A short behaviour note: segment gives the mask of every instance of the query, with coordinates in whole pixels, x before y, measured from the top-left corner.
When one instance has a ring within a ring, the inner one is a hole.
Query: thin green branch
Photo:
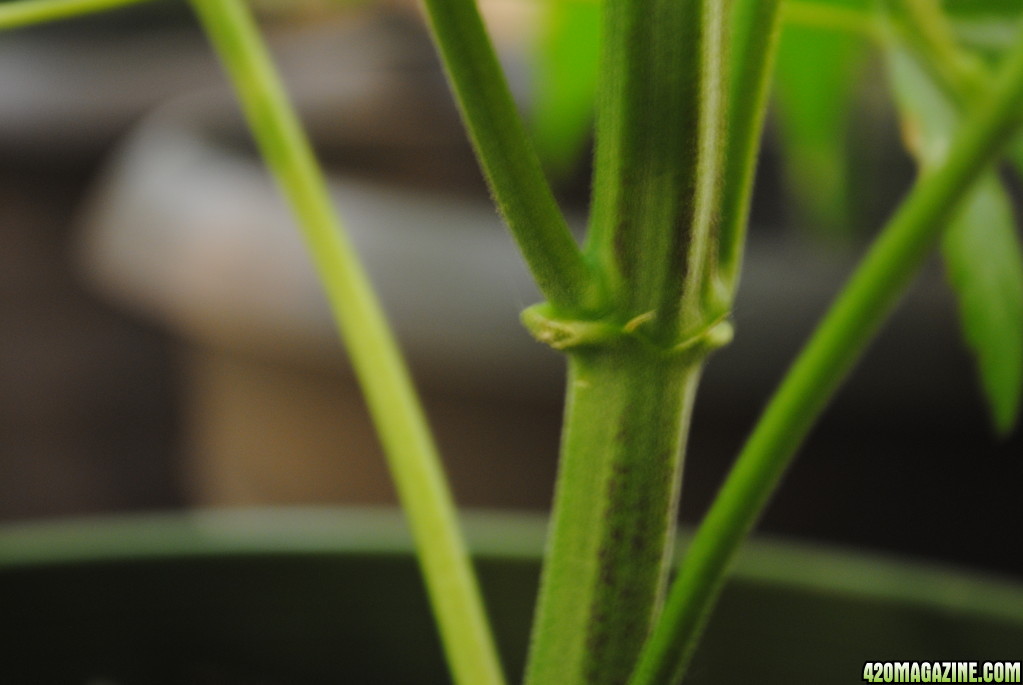
[[[805,0],[784,0],[783,5],[783,16],[784,22],[808,27],[838,31],[860,35],[880,44],[883,39],[883,32],[873,12],[853,7],[843,7]]]
[[[503,680],[476,584],[436,450],[405,365],[374,294],[331,203],[327,185],[244,0],[193,0],[193,5],[234,84],[257,143],[298,220],[335,315],[385,449],[403,506],[410,520],[431,601],[438,621],[443,644],[456,681],[463,685],[499,685]]]
[[[990,79],[984,64],[960,49],[952,28],[939,3],[934,0],[901,0],[899,5],[886,0],[888,19],[898,19],[894,26],[889,23],[888,29],[899,31],[903,39],[921,55],[921,62],[961,110],[967,109],[981,97]]]
[[[18,0],[0,4],[0,30],[13,29],[65,19],[69,19],[143,3],[150,0]]]
[[[730,309],[730,302],[721,308],[716,301],[719,277],[720,235],[726,148],[728,144],[728,117],[730,74],[729,54],[731,43],[731,15],[734,4],[731,0],[720,0],[705,5],[701,41],[699,88],[700,109],[697,145],[698,159],[696,173],[696,185],[693,201],[694,210],[685,278],[679,295],[681,299],[681,327],[685,336],[689,329],[705,325],[707,319]]]
[[[541,291],[555,307],[569,315],[599,311],[604,305],[601,285],[589,267],[573,237],[557,204],[515,105],[474,0],[426,0],[432,31],[482,168],[501,212],[508,224]]]
[[[721,587],[731,559],[768,500],[807,433],[937,241],[948,218],[975,181],[994,160],[1023,119],[1023,39],[1007,60],[991,98],[979,106],[955,139],[944,165],[922,177],[889,223],[794,364],[765,411],[695,537],[673,586],[663,616],[645,649],[631,685],[659,685],[681,679]]]
[[[719,249],[718,283],[723,292],[718,297],[729,307],[737,287],[754,180],[769,91],[781,29],[781,0],[735,0],[733,12],[733,51],[731,62],[734,67],[730,77],[729,128],[724,164]]]

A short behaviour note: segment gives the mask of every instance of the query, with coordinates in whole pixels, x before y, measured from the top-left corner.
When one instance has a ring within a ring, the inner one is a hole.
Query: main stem
[[[626,682],[660,608],[681,480],[682,450],[700,369],[707,352],[728,340],[727,303],[707,304],[717,270],[717,233],[727,80],[727,0],[608,0],[602,4],[602,62],[597,109],[593,205],[586,252],[608,282],[612,311],[598,321],[542,320],[544,312],[533,307],[526,318],[538,339],[569,352],[570,368],[565,431],[552,528],[537,611],[527,682],[531,685],[612,685]]]
[[[525,682],[537,685],[596,685],[625,682],[660,605],[677,504],[683,443],[701,365],[690,358],[668,357],[635,340],[623,339],[609,346],[570,351],[566,417],[554,520],[534,629],[534,644]]]
[[[443,645],[456,682],[462,685],[501,685],[503,677],[440,460],[403,359],[368,280],[336,214],[322,174],[244,0],[193,0],[193,5],[236,88],[239,100],[261,151],[298,220],[378,430],[404,508],[409,518],[429,596],[440,630]]]

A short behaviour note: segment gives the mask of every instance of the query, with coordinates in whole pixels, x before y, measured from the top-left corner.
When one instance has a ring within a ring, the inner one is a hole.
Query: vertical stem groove
[[[669,344],[679,330],[679,312],[691,245],[700,164],[702,111],[704,47],[708,0],[607,0],[602,7],[603,42],[596,119],[596,144],[593,201],[586,251],[606,274],[621,321],[649,314],[644,329],[661,344]]]

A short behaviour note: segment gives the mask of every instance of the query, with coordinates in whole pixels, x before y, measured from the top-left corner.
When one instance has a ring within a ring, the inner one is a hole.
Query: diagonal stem
[[[17,28],[87,15],[143,3],[150,0],[17,0],[0,4],[0,30]]]
[[[433,34],[471,139],[492,192],[541,291],[552,305],[567,316],[599,311],[603,306],[601,286],[574,239],[556,202],[511,95],[474,0],[425,0]]]

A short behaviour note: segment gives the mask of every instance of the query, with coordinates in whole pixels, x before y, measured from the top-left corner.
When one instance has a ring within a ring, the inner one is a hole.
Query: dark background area
[[[0,174],[0,396],[0,514],[5,520],[180,506],[183,501],[173,465],[178,436],[177,393],[171,341],[167,333],[112,308],[87,291],[74,269],[71,250],[73,218],[95,170],[95,159],[67,168],[14,166],[8,156]]]

